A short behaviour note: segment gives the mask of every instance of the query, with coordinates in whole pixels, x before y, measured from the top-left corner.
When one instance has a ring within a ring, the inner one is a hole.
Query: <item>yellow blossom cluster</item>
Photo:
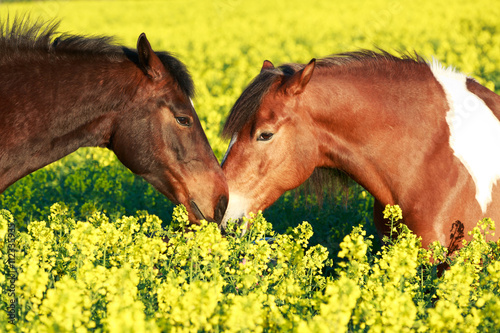
[[[110,150],[87,147],[20,180],[0,195],[0,332],[284,332],[500,332],[500,243],[490,242],[495,223],[485,218],[472,233],[472,241],[451,257],[440,243],[423,250],[417,237],[399,223],[403,212],[397,206],[387,206],[387,217],[391,222],[391,234],[382,246],[372,237],[375,228],[369,219],[373,199],[363,191],[347,211],[342,205],[323,206],[323,210],[305,207],[310,198],[282,201],[266,211],[266,219],[260,213],[251,218],[252,229],[242,238],[237,225],[230,225],[226,237],[210,222],[186,229],[187,215],[183,207],[176,207],[147,183],[122,166]],[[380,47],[395,54],[414,51],[429,60],[436,59],[471,76],[492,90],[500,91],[500,2],[487,0],[443,2],[427,0],[416,1],[375,0],[310,2],[297,0],[130,1],[36,1],[0,3],[0,18],[31,12],[32,19],[61,20],[59,31],[82,35],[116,36],[116,42],[134,48],[140,33],[145,32],[154,50],[170,51],[187,65],[196,86],[195,107],[214,153],[221,159],[229,143],[220,137],[222,125],[242,90],[259,72],[265,58],[276,64],[307,61],[335,53]],[[438,265],[445,263],[451,267],[442,274]],[[312,222],[299,224],[294,217]]]
[[[17,231],[15,237],[15,266],[19,275],[15,280],[16,320],[13,324],[5,319],[11,296],[4,292],[0,304],[0,330],[26,332],[85,332],[89,331],[134,332],[202,332],[213,331],[236,332],[250,331],[255,332],[346,332],[350,331],[391,332],[498,331],[500,327],[498,315],[500,300],[500,243],[488,242],[486,237],[494,231],[494,222],[489,219],[482,220],[473,231],[473,240],[452,257],[442,257],[451,266],[441,277],[437,274],[438,263],[432,251],[421,248],[420,240],[403,225],[397,227],[396,237],[377,251],[373,249],[371,237],[359,226],[343,239],[337,261],[328,260],[328,251],[322,245],[308,246],[313,233],[311,225],[305,222],[284,234],[276,233],[260,213],[251,217],[252,228],[242,237],[221,234],[216,224],[207,222],[187,228],[187,211],[182,205],[175,208],[171,226],[164,230],[158,218],[145,212],[111,221],[105,214],[96,212],[85,222],[72,220],[65,205],[54,204],[46,221],[32,222],[26,232]],[[0,271],[0,286],[4,291],[10,288],[10,270],[5,264],[9,257],[8,237],[0,235],[1,262]],[[0,230],[6,229],[13,217],[6,209],[0,212]],[[228,229],[238,231],[238,225],[233,224]],[[333,272],[326,274],[325,268],[332,268]]]

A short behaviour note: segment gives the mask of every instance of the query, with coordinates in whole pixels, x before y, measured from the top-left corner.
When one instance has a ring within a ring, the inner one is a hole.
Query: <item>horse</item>
[[[497,183],[500,176],[500,97],[473,79],[450,67],[445,67],[436,60],[427,61],[416,53],[396,56],[382,50],[362,50],[334,55],[321,59],[313,59],[307,64],[286,64],[276,67],[269,61],[264,61],[261,71],[244,90],[231,109],[223,130],[226,139],[231,139],[222,164],[229,188],[229,202],[223,223],[267,208],[286,191],[295,188],[323,170],[340,170],[367,190],[374,198],[374,222],[380,236],[387,235],[390,227],[382,215],[385,204],[399,205],[403,213],[403,222],[417,235],[421,237],[423,248],[436,241],[454,250],[461,247],[462,239],[470,239],[468,233],[483,216],[500,221],[500,188]]]
[[[120,162],[134,173],[142,177],[175,204],[185,204],[191,222],[198,224],[200,220],[221,221],[228,203],[228,189],[225,177],[207,139],[193,105],[194,85],[186,66],[169,52],[154,52],[145,34],[139,36],[136,50],[115,44],[111,37],[87,37],[56,33],[59,22],[32,22],[25,18],[16,18],[11,25],[8,18],[0,27],[0,193],[19,179],[75,151],[80,147],[106,147],[113,151]]]

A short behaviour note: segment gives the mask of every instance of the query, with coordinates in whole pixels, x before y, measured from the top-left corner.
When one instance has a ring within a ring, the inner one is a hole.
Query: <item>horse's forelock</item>
[[[186,66],[178,59],[171,54],[167,52],[155,52],[167,70],[172,76],[175,80],[181,89],[189,98],[193,98],[195,94],[195,90],[193,81],[191,76]]]
[[[254,79],[245,89],[232,108],[225,124],[222,134],[224,138],[231,138],[234,134],[239,132],[248,121],[256,114],[260,107],[264,96],[268,93],[273,84],[282,73],[280,69],[276,68],[263,71],[258,75]]]

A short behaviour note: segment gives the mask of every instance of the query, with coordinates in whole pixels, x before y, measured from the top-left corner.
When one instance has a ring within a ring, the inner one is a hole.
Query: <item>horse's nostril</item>
[[[206,219],[205,217],[197,205],[192,199],[190,202],[190,204],[192,209],[195,216],[200,220]]]
[[[228,203],[228,199],[227,196],[223,195],[221,195],[217,204],[215,208],[214,214],[214,218],[216,222],[220,224],[223,218],[227,208]]]
[[[214,219],[206,217],[199,208],[197,204],[196,204],[194,200],[190,200],[191,209],[198,220],[206,220],[210,222],[217,222],[219,225],[222,220],[226,210],[228,203],[228,199],[225,195],[221,195],[223,196],[220,196],[218,201],[214,210]]]

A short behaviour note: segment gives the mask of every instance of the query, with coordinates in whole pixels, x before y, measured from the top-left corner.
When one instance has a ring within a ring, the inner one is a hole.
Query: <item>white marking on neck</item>
[[[227,150],[223,158],[221,165],[224,164],[225,161],[232,147],[236,141],[237,139],[237,133],[234,133],[234,134],[230,142]]]
[[[468,90],[466,86],[467,77],[463,74],[457,72],[451,67],[445,68],[434,59],[430,67],[434,75],[445,91],[450,109],[446,115],[446,120],[449,126],[450,132],[449,142],[454,154],[468,170],[476,185],[476,198],[482,210],[483,214],[486,213],[488,204],[492,201],[492,190],[500,176],[500,121],[480,98]]]

